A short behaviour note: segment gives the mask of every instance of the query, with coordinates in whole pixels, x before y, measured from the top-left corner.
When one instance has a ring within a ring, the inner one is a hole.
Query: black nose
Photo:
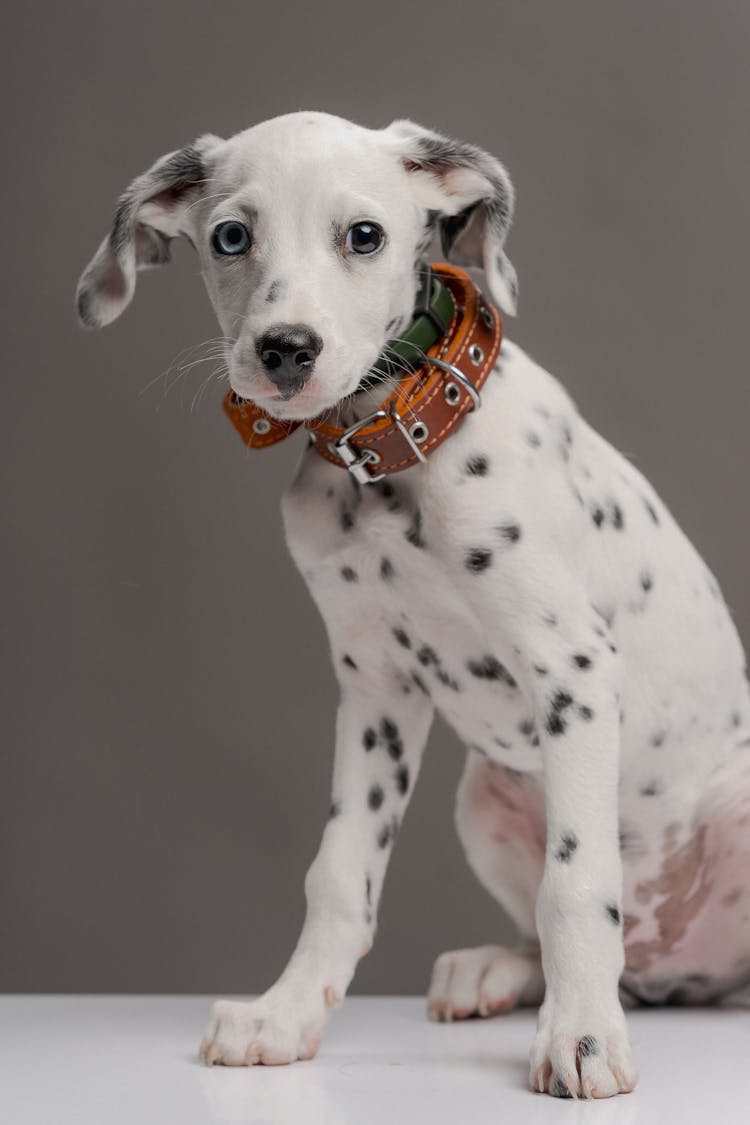
[[[283,324],[274,327],[266,332],[257,340],[256,349],[269,379],[277,385],[285,397],[290,397],[301,389],[312,373],[316,359],[323,347],[323,342],[319,335],[307,326],[302,324]]]

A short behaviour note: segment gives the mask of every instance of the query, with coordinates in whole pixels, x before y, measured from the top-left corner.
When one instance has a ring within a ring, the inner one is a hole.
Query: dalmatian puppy
[[[519,944],[446,952],[435,964],[429,998],[431,1016],[447,1020],[507,1011],[519,1004],[541,1004],[530,1064],[530,1087],[560,1097],[605,1097],[634,1089],[636,1078],[622,1003],[732,1001],[750,984],[750,698],[741,644],[715,579],[644,476],[586,423],[561,385],[518,347],[506,341],[483,391],[483,403],[425,463],[365,486],[307,446],[282,506],[289,547],[325,620],[340,686],[330,815],[305,882],[307,913],[299,941],[279,981],[252,1003],[217,1002],[200,1051],[207,1064],[281,1064],[314,1056],[331,1009],[341,1003],[360,957],[370,950],[386,868],[417,777],[433,714],[439,710],[467,745],[467,762],[457,797],[456,823],[471,868],[518,927]],[[436,231],[451,261],[483,268],[488,294],[508,314],[514,311],[517,282],[504,248],[514,201],[508,174],[491,155],[403,120],[373,131],[323,113],[299,112],[268,121],[226,140],[210,135],[162,158],[121,196],[113,227],[79,282],[78,309],[83,324],[95,328],[116,319],[132,299],[137,270],[166,262],[171,238],[184,233],[193,244],[223,333],[230,387],[277,419],[308,420],[330,410],[361,419],[384,397],[383,385],[367,388],[367,375],[382,349],[411,322],[419,266]],[[269,364],[263,342],[291,326],[306,362],[299,368]]]

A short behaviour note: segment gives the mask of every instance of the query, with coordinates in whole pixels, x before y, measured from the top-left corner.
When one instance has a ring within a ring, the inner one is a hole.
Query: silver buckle
[[[349,444],[350,438],[379,418],[390,418],[396,425],[400,433],[414,454],[420,462],[426,463],[426,457],[412,436],[396,408],[392,406],[389,412],[381,408],[348,427],[337,439],[328,443],[329,450],[342,461],[348,470],[360,484],[374,483],[384,478],[385,473],[372,473],[366,466],[379,463],[382,459],[381,455],[372,449],[365,449],[359,454]],[[456,366],[438,358],[423,354],[427,363],[437,367],[461,385],[472,400],[472,410],[479,409],[481,405],[481,395],[474,385]]]
[[[389,413],[381,408],[362,419],[356,422],[345,430],[343,434],[333,441],[328,443],[329,450],[342,461],[347,469],[360,484],[365,484],[377,482],[384,477],[384,473],[374,474],[366,467],[370,464],[377,464],[382,458],[375,450],[364,449],[360,455],[349,444],[350,438],[373,422],[380,418],[389,418]]]

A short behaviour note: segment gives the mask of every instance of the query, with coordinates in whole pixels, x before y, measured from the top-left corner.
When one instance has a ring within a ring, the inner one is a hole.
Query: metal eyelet
[[[458,385],[452,382],[447,382],[444,387],[444,396],[447,403],[452,406],[456,406],[460,401],[460,391]]]
[[[419,421],[410,426],[409,432],[412,438],[417,444],[421,444],[425,442],[429,436],[429,431],[427,426],[423,422]]]
[[[480,365],[484,358],[484,353],[482,348],[477,344],[472,344],[469,349],[469,356],[472,363],[476,366]]]
[[[271,423],[268,419],[262,418],[258,418],[253,423],[252,428],[255,433],[259,435],[264,435],[270,432],[271,428]]]
[[[480,309],[480,316],[485,326],[489,329],[493,328],[494,322],[493,318],[488,308],[483,305]]]

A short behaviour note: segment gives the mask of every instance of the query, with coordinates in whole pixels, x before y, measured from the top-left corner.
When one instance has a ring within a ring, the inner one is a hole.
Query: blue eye
[[[346,238],[346,250],[363,255],[370,255],[380,248],[384,240],[384,231],[378,224],[370,222],[361,222],[353,224],[349,229]]]
[[[231,220],[221,223],[215,228],[212,238],[212,244],[215,251],[223,255],[238,255],[246,253],[250,246],[251,240],[248,230],[240,222]]]

